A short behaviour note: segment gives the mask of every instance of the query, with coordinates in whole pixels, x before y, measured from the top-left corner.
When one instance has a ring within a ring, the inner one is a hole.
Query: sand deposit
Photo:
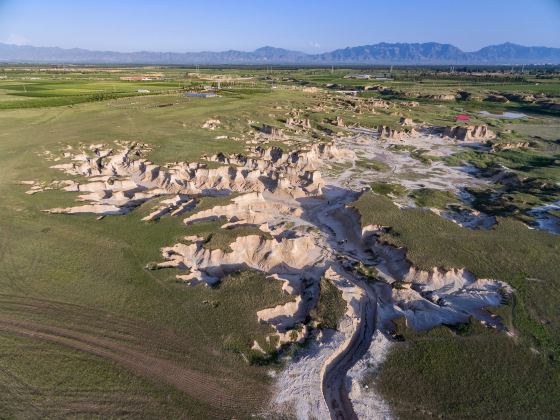
[[[378,131],[363,129],[353,129],[354,136],[342,138],[338,140],[339,147],[353,150],[357,157],[353,164],[328,182],[358,191],[376,181],[400,184],[411,190],[422,188],[431,188],[451,191],[459,193],[467,186],[475,187],[485,185],[486,181],[476,177],[476,170],[471,167],[450,167],[439,159],[430,160],[430,155],[439,158],[449,156],[466,147],[480,147],[478,142],[469,143],[455,142],[442,138],[431,129],[427,129],[406,133],[402,131],[397,138],[381,138]],[[360,161],[375,161],[383,163],[388,170],[361,166]],[[401,203],[409,205],[408,200]],[[424,159],[419,159],[423,156],[428,156]]]

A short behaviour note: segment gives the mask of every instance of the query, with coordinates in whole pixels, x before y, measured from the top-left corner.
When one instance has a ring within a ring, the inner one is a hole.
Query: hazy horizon
[[[252,51],[265,45],[313,54],[341,48],[380,43],[415,43],[434,42],[451,44],[467,52],[476,51],[483,47],[508,42],[528,46],[560,47],[560,0],[542,0],[533,2],[529,8],[523,3],[500,0],[489,2],[473,0],[458,8],[435,0],[420,2],[401,0],[389,4],[379,2],[347,1],[342,9],[335,1],[312,1],[301,4],[292,0],[262,3],[246,0],[234,2],[213,2],[211,8],[197,2],[168,1],[157,5],[146,1],[112,3],[106,0],[80,3],[63,0],[48,2],[33,0],[0,0],[0,42],[8,44],[125,52],[147,51],[170,52],[188,52],[233,50]],[[524,23],[532,26],[530,31],[524,30]]]
[[[243,50],[244,49],[202,50],[176,51],[168,50],[150,50],[142,49],[127,51],[121,51],[109,49],[105,49],[101,50],[89,48],[75,47],[43,46],[28,44],[21,44],[5,42],[0,39],[0,44],[42,48],[58,48],[71,50],[72,49],[80,49],[89,51],[123,53],[123,54],[144,52],[151,53],[166,53],[177,54],[200,53],[206,52],[215,53],[230,51],[253,52],[262,48],[275,48],[304,53],[311,55],[316,54],[327,53],[331,51],[315,51],[311,52],[299,50],[295,50],[274,45],[265,45],[256,48]],[[356,47],[368,45],[373,45],[381,43],[392,44],[419,44],[430,43],[449,44],[449,43],[430,41],[421,42],[409,41],[411,42],[401,41],[393,43],[385,41],[378,41],[380,42],[357,45],[350,45],[337,49],[343,49],[347,47]],[[505,43],[511,43],[510,41],[505,41],[504,43],[496,44],[491,44],[485,45],[478,49],[474,50],[466,50],[459,48],[464,52],[476,52],[482,48],[494,45],[501,45]],[[560,48],[560,47],[552,47],[545,45],[527,45],[512,43],[512,44],[528,47]],[[449,45],[453,45],[457,47],[457,45],[451,44]]]

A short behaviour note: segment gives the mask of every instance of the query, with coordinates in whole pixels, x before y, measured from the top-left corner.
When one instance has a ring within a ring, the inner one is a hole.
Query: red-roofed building
[[[467,115],[463,114],[460,114],[456,116],[455,119],[457,122],[468,122],[470,119],[471,118]]]

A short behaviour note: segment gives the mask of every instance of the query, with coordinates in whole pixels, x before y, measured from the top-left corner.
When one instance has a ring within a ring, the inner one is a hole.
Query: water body
[[[560,210],[560,200],[555,203],[533,208],[529,213],[535,217],[536,228],[547,231],[551,233],[560,234],[560,218],[549,213],[549,210]]]
[[[501,114],[493,114],[487,111],[479,111],[478,114],[490,117],[496,118],[517,119],[526,118],[527,116],[526,114],[520,113],[509,112],[505,112]]]

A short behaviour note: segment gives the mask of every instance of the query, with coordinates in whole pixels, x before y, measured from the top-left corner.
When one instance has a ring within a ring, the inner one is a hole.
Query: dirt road
[[[370,255],[362,248],[360,226],[351,210],[346,208],[347,204],[355,200],[357,195],[354,191],[334,187],[324,192],[327,205],[309,206],[302,217],[314,224],[323,232],[326,243],[342,262],[336,263],[338,269],[345,271],[348,279],[356,286],[364,291],[360,304],[359,322],[350,340],[343,343],[344,348],[339,348],[336,356],[325,366],[322,381],[322,391],[332,419],[358,419],[349,397],[349,390],[346,385],[348,372],[353,365],[365,355],[371,343],[376,327],[377,295],[373,288],[360,276],[355,274],[344,262],[359,259],[363,261],[370,260]]]
[[[217,363],[216,368],[224,374],[209,372],[202,365],[200,370],[195,370],[178,361],[181,354],[188,355],[194,354],[194,350],[189,342],[163,329],[157,330],[141,321],[120,318],[116,315],[76,305],[18,296],[0,295],[0,333],[7,333],[35,340],[46,341],[87,353],[112,361],[138,375],[156,383],[169,385],[213,409],[213,415],[220,417],[227,414],[246,412],[247,407],[256,407],[259,403],[249,393],[235,392],[241,388],[240,375]],[[249,387],[259,387],[257,383],[249,380]],[[64,323],[60,322],[63,317],[68,317]],[[34,316],[41,312],[41,317]]]
[[[364,356],[370,346],[373,335],[375,331],[376,303],[375,296],[371,296],[372,291],[368,291],[362,300],[361,305],[360,321],[356,330],[350,341],[345,348],[327,367],[323,378],[322,387],[323,394],[329,408],[332,419],[357,419],[351,402],[348,395],[349,391],[346,386],[347,373],[355,364],[359,360]],[[364,289],[369,288],[356,278],[356,283],[362,285]]]

